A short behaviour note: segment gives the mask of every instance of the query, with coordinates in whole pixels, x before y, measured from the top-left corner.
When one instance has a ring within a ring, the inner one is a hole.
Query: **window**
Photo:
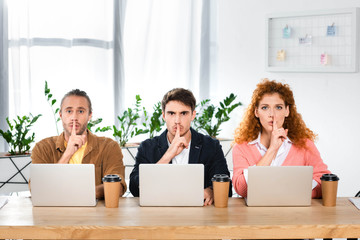
[[[113,1],[93,0],[62,1],[34,0],[29,1],[21,0],[8,0],[9,34],[9,83],[10,91],[9,102],[10,116],[23,115],[30,113],[43,115],[34,126],[37,140],[57,134],[53,117],[50,107],[45,98],[44,93],[45,80],[47,81],[54,96],[58,101],[55,105],[59,106],[62,96],[71,89],[80,88],[88,93],[93,102],[94,118],[100,117],[104,119],[104,124],[112,125],[114,117],[113,70]],[[60,123],[58,129],[62,129]]]
[[[29,113],[43,115],[33,127],[36,134],[36,141],[57,134],[51,109],[44,96],[44,86],[46,80],[57,101],[56,106],[58,108],[62,96],[72,89],[78,88],[87,91],[93,103],[93,118],[103,118],[103,126],[114,124],[115,116],[135,103],[135,94],[140,94],[148,111],[152,112],[152,107],[169,90],[176,87],[190,88],[197,98],[204,86],[200,87],[202,66],[202,59],[208,56],[204,42],[208,44],[208,39],[204,39],[204,31],[209,31],[205,24],[210,18],[206,7],[212,1],[172,0],[141,1],[137,0],[126,1],[112,0],[13,0],[7,1],[8,7],[9,39],[9,113],[11,119],[17,115],[25,115]],[[124,67],[120,79],[116,73],[119,67],[113,63],[119,60]],[[116,48],[114,42],[120,42],[120,49]],[[121,30],[116,29],[121,18]],[[125,10],[117,13],[119,5]],[[122,109],[114,110],[119,103]],[[120,91],[113,90],[120,84]],[[104,134],[111,137],[111,132]],[[59,122],[60,132],[62,128]]]

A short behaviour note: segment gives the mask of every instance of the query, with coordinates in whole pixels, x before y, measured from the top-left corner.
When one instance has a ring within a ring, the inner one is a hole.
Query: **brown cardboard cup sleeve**
[[[212,179],[213,185],[214,199],[214,203],[215,207],[224,208],[228,206],[228,199],[229,189],[230,179],[228,175],[226,174],[215,174]]]
[[[321,178],[320,179],[321,181],[322,197],[323,206],[331,207],[336,205],[337,191],[339,178],[337,175],[333,174],[323,174]]]
[[[119,175],[114,174],[110,174],[103,177],[104,188],[105,206],[108,208],[117,208],[118,206],[120,194],[120,189],[121,179]]]

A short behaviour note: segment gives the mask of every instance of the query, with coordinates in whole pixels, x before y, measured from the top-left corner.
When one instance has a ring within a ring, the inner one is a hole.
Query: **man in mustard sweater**
[[[93,134],[87,129],[87,125],[92,116],[92,106],[89,96],[83,91],[76,89],[67,93],[62,99],[59,113],[61,118],[64,130],[60,135],[47,138],[37,143],[32,152],[32,163],[75,164],[95,164],[95,174],[96,198],[104,198],[104,187],[102,183],[102,177],[108,174],[118,174],[122,179],[121,183],[120,196],[122,196],[126,190],[126,184],[124,180],[124,173],[123,156],[119,144],[115,141],[109,138],[103,137],[99,137]]]

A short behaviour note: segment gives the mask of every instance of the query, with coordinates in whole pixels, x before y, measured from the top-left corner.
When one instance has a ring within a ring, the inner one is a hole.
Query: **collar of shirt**
[[[175,164],[188,164],[189,162],[189,156],[191,143],[191,139],[188,146],[188,148],[184,148],[179,154],[172,159],[172,163]],[[168,145],[169,147],[171,144],[171,142],[170,144],[169,139],[167,139]]]
[[[266,153],[267,149],[263,144],[262,145],[260,141],[261,137],[261,131],[258,135],[257,139],[254,140],[248,143],[250,145],[256,145],[259,149],[260,150],[265,151]]]
[[[261,131],[258,135],[257,139],[254,140],[248,143],[249,145],[256,144],[262,149],[266,151],[267,149],[263,144],[262,145],[260,140],[261,138]],[[287,137],[283,143],[288,142],[288,143],[292,143],[292,141]]]
[[[292,145],[292,144],[291,140],[287,137],[280,147],[278,151],[276,156],[271,165],[273,165],[278,166],[282,164],[286,157]],[[262,157],[266,153],[267,149],[260,141],[261,137],[261,133],[259,133],[258,138],[248,143],[248,144],[253,145],[255,145],[258,149]]]

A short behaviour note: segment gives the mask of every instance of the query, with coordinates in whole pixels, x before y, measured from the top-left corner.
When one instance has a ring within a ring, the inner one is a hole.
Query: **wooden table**
[[[296,238],[360,238],[360,211],[345,198],[339,198],[337,207],[323,207],[320,200],[312,200],[312,207],[246,207],[243,199],[237,198],[230,199],[228,208],[217,208],[213,206],[201,207],[139,207],[137,198],[120,198],[119,208],[112,209],[104,207],[104,201],[99,201],[96,207],[32,207],[30,198],[13,197],[0,211],[0,239],[128,239],[235,239],[244,238],[249,239]]]

